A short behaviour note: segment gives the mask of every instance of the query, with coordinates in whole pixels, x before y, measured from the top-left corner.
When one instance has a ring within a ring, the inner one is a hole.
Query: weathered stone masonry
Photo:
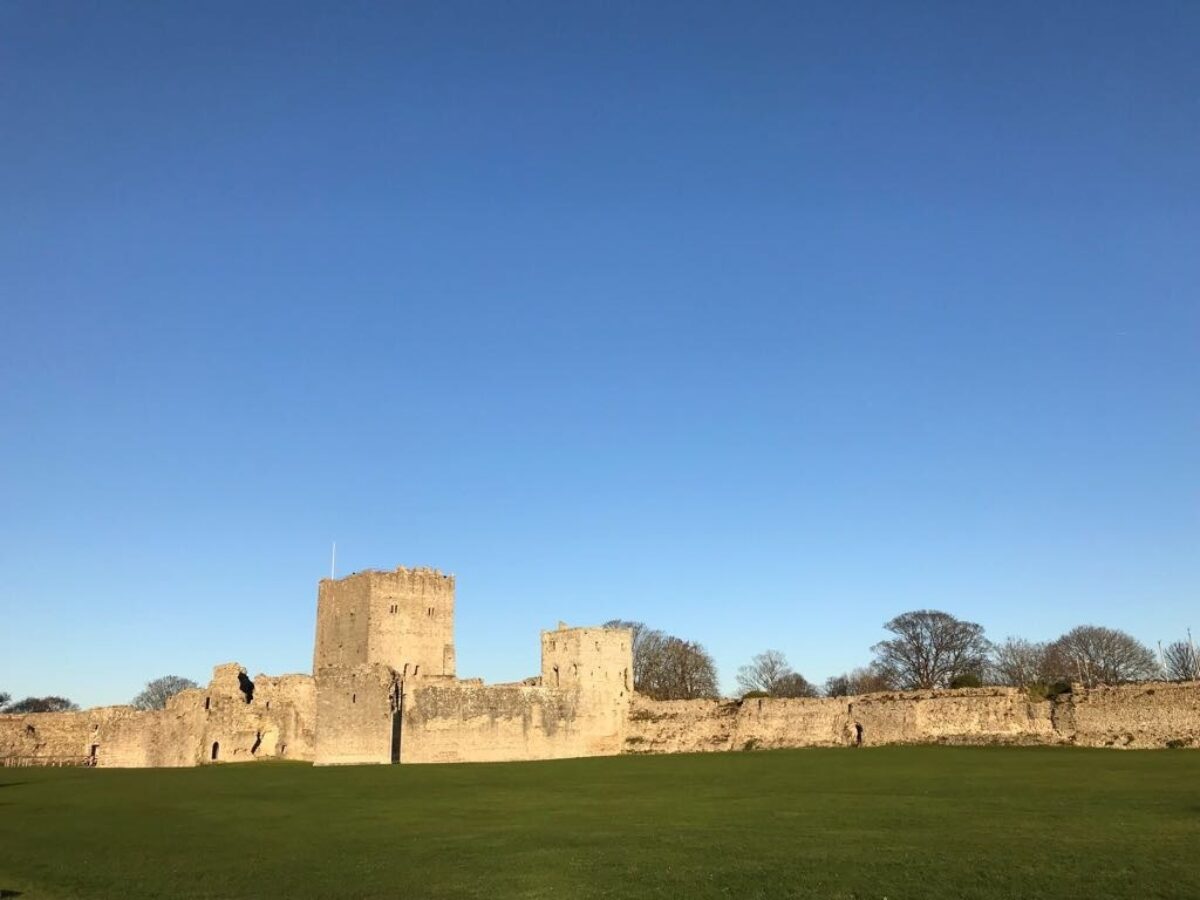
[[[1089,688],[1079,685],[1051,700],[1032,700],[1024,690],[1000,687],[936,691],[881,693],[846,698],[655,701],[636,696],[630,711],[625,750],[634,753],[702,752],[793,747],[871,746],[908,743],[1068,745],[1127,748],[1185,747],[1200,748],[1200,682],[1155,683]]]
[[[654,701],[632,693],[631,632],[621,629],[559,627],[541,634],[541,674],[517,683],[492,685],[456,677],[453,577],[433,570],[400,568],[390,572],[369,571],[319,583],[312,675],[256,676],[252,681],[236,662],[216,667],[208,687],[178,693],[163,710],[147,712],[116,706],[74,712],[0,716],[0,764],[160,767],[288,758],[323,765],[525,760],[638,753],[702,752],[793,747],[848,747],[903,743],[1067,744],[1116,748],[1200,747],[1200,682],[1081,687],[1050,700],[1033,700],[1023,691],[1007,688],[872,694],[848,698]]]

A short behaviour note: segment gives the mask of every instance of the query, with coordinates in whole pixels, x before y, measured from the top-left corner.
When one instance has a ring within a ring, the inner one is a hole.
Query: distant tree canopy
[[[1049,661],[1047,665],[1058,673],[1063,680],[1078,681],[1089,686],[1105,683],[1112,684],[1150,679],[1161,676],[1161,670],[1152,651],[1125,632],[1100,626],[1085,625],[1074,628],[1048,646]]]
[[[1008,637],[1001,643],[994,645],[989,663],[989,679],[996,684],[1017,687],[1027,687],[1037,684],[1047,684],[1061,678],[1048,644],[1043,642],[1033,642],[1017,637]]]
[[[1184,641],[1180,640],[1166,646],[1163,651],[1163,657],[1167,677],[1172,680],[1184,681],[1193,680],[1200,680],[1200,660],[1194,645],[1190,640]]]
[[[919,610],[902,614],[885,623],[884,628],[895,636],[877,644],[872,649],[876,656],[874,667],[891,684],[903,689],[925,689],[946,687],[957,677],[973,674],[977,676],[984,671],[990,647],[981,625],[957,619],[948,613],[932,610]]]
[[[852,696],[876,692],[977,686],[991,684],[1036,689],[1049,697],[1069,688],[1071,682],[1116,684],[1166,677],[1175,680],[1200,680],[1200,664],[1192,640],[1174,642],[1162,648],[1162,665],[1150,649],[1123,631],[1091,625],[1077,627],[1051,642],[1037,642],[1011,636],[994,645],[987,639],[982,626],[938,610],[915,610],[898,615],[883,625],[891,636],[873,646],[874,659],[869,665],[827,678],[821,692],[791,667],[785,655],[777,650],[766,650],[738,669],[737,686],[740,697],[779,697]],[[703,646],[673,637],[637,621],[611,620],[605,627],[629,627],[633,633],[633,670],[635,690],[647,696],[663,700],[717,695],[716,666]]]
[[[821,696],[817,687],[806,680],[800,673],[794,672],[782,677],[776,681],[772,696],[783,698],[813,698]]]
[[[953,689],[964,688],[975,688],[983,686],[983,679],[980,674],[973,672],[968,672],[954,676],[950,681],[948,686]]]
[[[711,655],[698,643],[683,640],[647,626],[640,622],[621,620],[609,620],[604,627],[630,628],[634,634],[632,645],[634,688],[637,692],[654,699],[693,699],[718,696],[717,671]]]
[[[776,697],[815,697],[819,692],[801,675],[792,669],[782,652],[775,650],[767,650],[753,657],[750,663],[739,668],[737,678],[739,692],[744,695],[766,695]]]
[[[76,710],[80,707],[66,698],[55,696],[45,697],[27,697],[22,700],[10,704],[3,710],[7,713],[22,714],[26,713],[57,712]]]
[[[825,683],[824,690],[825,695],[830,697],[851,696],[875,692],[894,690],[895,686],[886,677],[872,667],[858,667],[846,673],[828,678]]]
[[[5,708],[11,699],[11,694],[0,690],[0,712],[5,711]]]
[[[155,710],[165,708],[168,699],[182,691],[199,687],[194,681],[177,675],[167,675],[155,679],[147,683],[145,687],[131,702],[132,707],[141,710]]]

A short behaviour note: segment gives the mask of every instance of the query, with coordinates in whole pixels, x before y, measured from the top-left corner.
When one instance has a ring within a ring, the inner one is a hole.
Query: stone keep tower
[[[324,579],[319,584],[316,636],[314,654],[314,674],[368,664],[386,664],[402,676],[455,676],[454,625],[455,578],[432,569],[400,567],[393,571],[363,571],[338,580]]]

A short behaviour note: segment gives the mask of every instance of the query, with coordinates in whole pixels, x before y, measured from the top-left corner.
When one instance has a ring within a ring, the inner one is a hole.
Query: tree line
[[[937,610],[917,610],[898,615],[883,625],[892,636],[872,646],[873,659],[867,664],[827,679],[819,688],[793,669],[782,652],[768,648],[738,669],[737,684],[742,697],[839,697],[882,691],[969,687],[992,685],[1025,688],[1045,695],[1062,691],[1074,681],[1089,686],[1161,679],[1176,681],[1200,680],[1200,661],[1191,635],[1163,646],[1158,655],[1126,632],[1094,625],[1078,626],[1051,642],[1035,642],[1013,636],[995,644],[986,637],[982,626]],[[711,654],[698,642],[685,640],[635,621],[613,619],[603,626],[629,628],[633,634],[632,653],[634,690],[657,700],[715,698],[720,695],[717,667]],[[163,709],[171,696],[198,684],[180,676],[168,675],[153,680],[130,702],[140,710]],[[9,694],[0,691],[0,713],[58,712],[79,709],[70,699],[55,696],[26,698],[13,703]]]
[[[954,688],[992,685],[1025,688],[1044,696],[1066,690],[1072,682],[1091,686],[1163,679],[1177,681],[1200,680],[1200,661],[1191,635],[1160,647],[1158,654],[1124,631],[1093,625],[1079,625],[1052,641],[1036,642],[1013,636],[995,643],[988,639],[982,626],[936,610],[918,610],[900,614],[883,625],[890,636],[871,647],[873,657],[867,664],[827,679],[819,688],[793,669],[782,652],[766,649],[737,670],[737,686],[742,697],[838,697],[881,691]],[[604,626],[630,628],[633,632],[634,689],[643,695],[660,700],[710,698],[719,696],[717,668],[711,654],[697,642],[684,640],[635,621],[611,620]]]
[[[57,696],[36,697],[30,696],[18,701],[13,702],[9,693],[0,691],[0,713],[18,714],[42,712],[58,712],[75,710],[79,709],[78,705],[66,698]]]
[[[180,676],[168,675],[153,680],[147,683],[144,689],[130,701],[130,705],[139,710],[164,709],[168,699],[183,690],[199,686],[194,681]],[[79,709],[79,705],[66,698],[57,696],[35,697],[31,696],[12,703],[10,693],[0,691],[0,713],[15,714],[74,711]]]

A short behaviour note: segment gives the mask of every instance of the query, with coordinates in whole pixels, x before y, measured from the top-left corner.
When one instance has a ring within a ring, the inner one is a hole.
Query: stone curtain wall
[[[875,694],[847,698],[655,701],[626,692],[555,688],[532,684],[485,686],[478,682],[439,678],[399,680],[387,666],[368,666],[323,677],[319,704],[315,682],[307,676],[256,677],[251,700],[246,698],[239,665],[218,666],[208,689],[181,692],[162,711],[139,712],[127,707],[109,707],[77,712],[0,716],[0,758],[7,764],[84,765],[92,756],[98,766],[189,766],[212,762],[212,743],[219,744],[216,762],[285,759],[337,763],[409,763],[520,760],[635,753],[659,753],[919,743],[978,744],[1069,744],[1094,747],[1137,748],[1200,747],[1200,683],[1156,683],[1075,690],[1054,700],[1033,701],[1021,690],[1002,688]],[[403,716],[398,739],[394,724]]]
[[[706,752],[765,748],[873,745],[915,743],[979,744],[1073,744],[1082,746],[1148,748],[1173,746],[1200,748],[1200,682],[1179,684],[1161,683],[1085,688],[1076,684],[1074,691],[1052,700],[1032,700],[1022,689],[992,688],[877,694],[835,699],[782,699],[655,701],[637,695],[631,707],[625,745],[626,753]]]
[[[867,695],[848,699],[846,714],[857,741],[860,726],[863,745],[910,743],[1001,744],[1056,743],[1062,738],[1053,731],[1050,701],[1031,701],[1026,691],[1012,688],[981,688],[959,690]]]
[[[622,746],[620,734],[610,735],[611,743],[606,747],[595,742],[591,733],[592,718],[581,708],[579,692],[534,686],[512,685],[495,686],[417,681],[405,689],[400,756],[401,763],[509,761],[616,754]]]
[[[0,761],[30,764],[89,764],[105,767],[168,767],[271,758],[312,761],[314,753],[315,693],[313,678],[301,674],[273,678],[261,675],[251,682],[238,664],[218,665],[208,688],[183,691],[170,699],[164,710],[139,711],[127,706],[100,708],[77,712],[0,716]],[[214,761],[212,744],[218,745]]]
[[[563,689],[527,684],[489,686],[446,678],[399,679],[387,666],[367,666],[325,675],[316,682],[308,676],[256,677],[248,699],[240,665],[218,666],[208,688],[181,692],[162,711],[140,712],[125,706],[74,712],[0,716],[0,759],[4,764],[85,765],[128,767],[183,766],[264,759],[291,759],[325,764],[350,763],[505,761],[604,755],[920,743],[977,744],[1060,744],[1123,748],[1200,747],[1200,683],[1156,683],[1075,690],[1054,700],[1031,701],[1024,691],[1005,688],[874,694],[848,698],[655,701],[623,691],[618,679],[606,694],[607,679]]]
[[[484,686],[481,681],[399,671],[383,666],[321,672],[318,676],[318,765],[363,762],[398,762],[407,763],[508,761],[619,754],[622,750],[631,694],[631,634],[627,629],[561,628],[542,634],[542,676],[520,684]]]
[[[1171,746],[1200,748],[1200,682],[1184,683],[1153,683],[1115,687],[1103,686],[1072,695],[1072,702],[1056,706],[1056,723],[1061,731],[1072,735],[1074,743],[1085,746],[1143,748]]]
[[[606,693],[531,685],[485,685],[436,681],[416,682],[405,689],[400,759],[404,763],[508,761],[615,755],[623,750],[631,694],[618,690]]]
[[[128,706],[97,708],[73,712],[0,715],[0,765],[85,765],[98,764],[99,750],[93,756],[92,747],[98,745],[101,731],[109,733],[123,722],[141,715]]]

